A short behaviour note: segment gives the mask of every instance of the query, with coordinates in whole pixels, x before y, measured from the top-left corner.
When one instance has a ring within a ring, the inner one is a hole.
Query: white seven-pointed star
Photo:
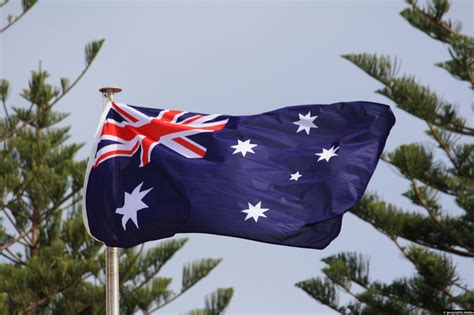
[[[261,202],[258,202],[254,207],[252,204],[248,203],[248,209],[242,210],[242,212],[247,213],[247,215],[244,220],[248,220],[249,218],[253,218],[255,222],[258,222],[258,218],[261,217],[265,217],[267,216],[263,213],[265,212],[269,210],[270,209],[261,208]]]
[[[245,158],[245,155],[249,152],[255,154],[255,153],[253,150],[253,148],[257,146],[256,144],[252,144],[250,139],[243,141],[238,140],[238,144],[230,147],[235,149],[233,153],[233,154],[242,153],[242,154]]]
[[[137,218],[137,212],[148,207],[142,200],[146,195],[150,191],[154,188],[153,187],[147,190],[141,191],[140,190],[143,184],[143,181],[130,193],[125,192],[124,200],[124,204],[121,208],[117,208],[115,212],[123,215],[122,220],[122,225],[124,230],[126,230],[126,226],[127,222],[131,219],[137,228],[139,228]]]
[[[297,181],[298,181],[298,180],[302,175],[298,172],[300,171],[295,172],[297,173],[291,174],[290,181],[292,180]]]
[[[326,160],[328,163],[330,159],[331,158],[338,155],[338,154],[334,153],[340,148],[332,146],[329,150],[323,148],[323,152],[314,154],[319,156],[318,162],[322,160]]]
[[[308,135],[310,134],[310,129],[313,128],[319,128],[314,124],[314,120],[319,116],[311,116],[311,112],[310,111],[305,115],[299,114],[299,120],[295,122],[292,122],[296,125],[298,125],[297,133],[303,130],[305,130]]]

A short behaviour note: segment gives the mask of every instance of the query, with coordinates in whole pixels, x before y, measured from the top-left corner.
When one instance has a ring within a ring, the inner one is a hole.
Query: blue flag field
[[[96,135],[85,178],[83,215],[87,230],[93,237],[109,246],[126,248],[148,241],[170,237],[177,233],[205,233],[237,237],[269,243],[317,249],[325,248],[340,232],[343,214],[356,205],[362,197],[377,164],[395,118],[388,106],[369,102],[345,102],[328,105],[308,105],[292,106],[256,115],[240,116],[199,114],[176,110],[161,110],[111,102],[105,109]]]

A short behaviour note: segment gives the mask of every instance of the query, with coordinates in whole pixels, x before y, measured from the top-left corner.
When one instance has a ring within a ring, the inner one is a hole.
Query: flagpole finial
[[[123,90],[121,89],[123,88],[112,86],[108,87],[103,87],[98,90],[102,93],[119,93]]]
[[[112,102],[114,101],[114,94],[116,93],[120,93],[122,90],[122,88],[113,86],[109,86],[107,87],[103,87],[98,90],[102,93],[103,104],[102,105],[104,109],[106,105],[109,101]]]

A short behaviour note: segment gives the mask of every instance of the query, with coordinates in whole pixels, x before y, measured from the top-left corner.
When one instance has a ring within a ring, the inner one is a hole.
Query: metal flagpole
[[[106,250],[106,313],[108,315],[119,315],[119,248],[115,247],[107,247]],[[122,91],[122,89],[117,87],[104,87],[99,90],[102,94],[103,98],[103,107],[104,109],[108,102],[114,100],[114,94]]]

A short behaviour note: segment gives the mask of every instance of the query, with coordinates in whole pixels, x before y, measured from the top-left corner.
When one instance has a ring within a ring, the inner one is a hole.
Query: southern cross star
[[[302,176],[299,172],[298,170],[296,173],[289,175],[291,176],[290,178],[290,182],[291,180],[298,181],[298,179]]]
[[[323,148],[323,152],[314,154],[319,156],[317,163],[318,162],[322,160],[326,160],[328,163],[330,159],[331,158],[338,155],[338,154],[334,153],[340,148],[332,146],[329,150]]]
[[[314,124],[314,120],[319,116],[311,116],[311,112],[310,111],[305,115],[299,114],[299,120],[295,122],[292,122],[296,125],[298,125],[297,133],[303,130],[309,135],[310,133],[311,128],[319,128]]]
[[[254,153],[253,148],[257,146],[256,144],[252,144],[250,139],[249,139],[245,141],[238,140],[238,144],[232,146],[230,147],[235,149],[233,153],[234,154],[240,153],[245,157],[246,154],[250,152],[251,153],[255,154],[255,151]]]
[[[266,215],[263,213],[265,212],[269,210],[270,209],[261,208],[261,202],[258,202],[254,207],[252,204],[248,203],[248,209],[242,210],[241,212],[247,213],[247,216],[245,217],[245,221],[251,218],[253,218],[255,222],[258,222],[258,218],[261,217],[265,217],[266,219]]]
[[[125,192],[124,200],[124,204],[121,208],[117,208],[115,212],[119,214],[123,215],[122,220],[122,225],[124,230],[126,230],[126,225],[129,220],[133,220],[132,221],[138,229],[139,228],[137,218],[137,212],[148,207],[142,200],[153,187],[144,191],[140,191],[143,184],[143,181],[130,193]]]

